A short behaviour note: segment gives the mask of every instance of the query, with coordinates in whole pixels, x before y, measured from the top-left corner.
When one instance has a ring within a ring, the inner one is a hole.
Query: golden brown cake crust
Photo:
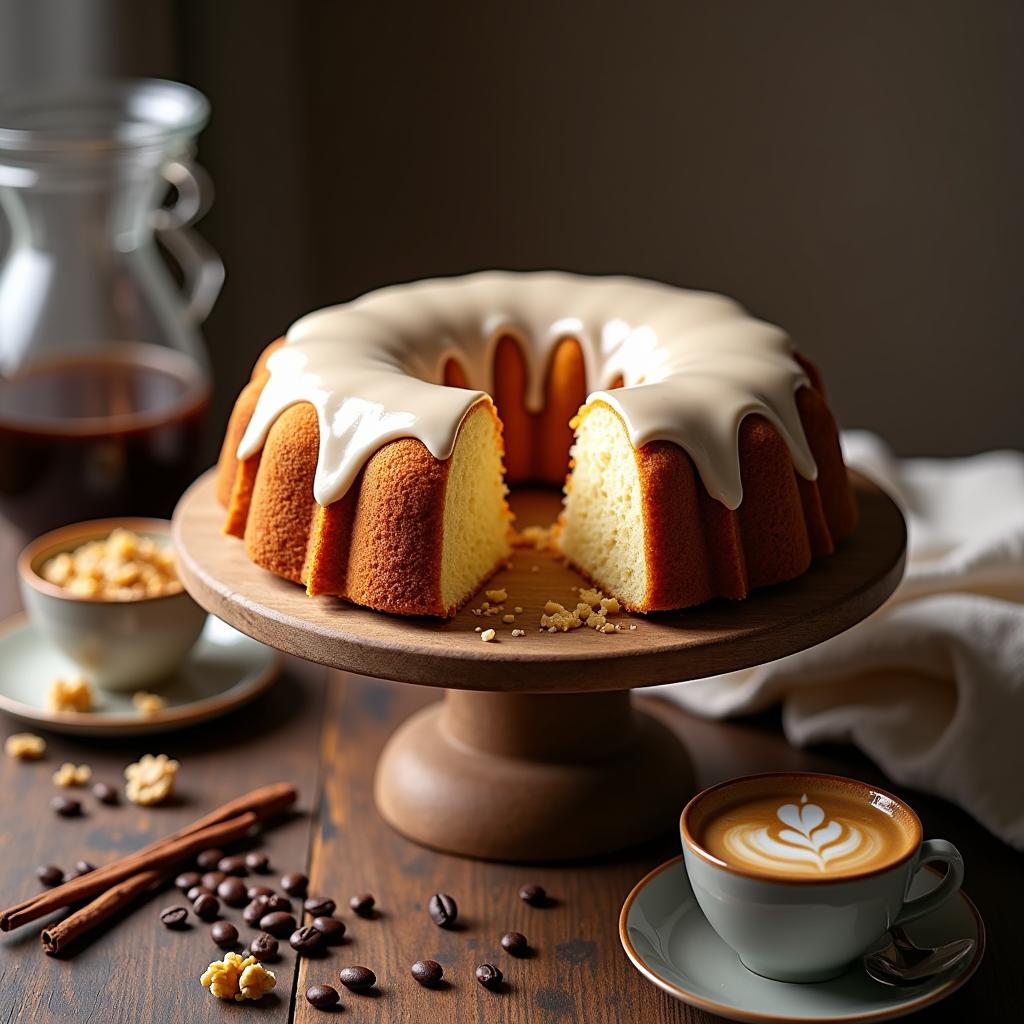
[[[225,436],[217,471],[217,496],[227,509],[225,532],[244,537],[251,559],[271,572],[306,585],[310,594],[330,594],[386,612],[450,616],[456,609],[443,607],[440,586],[447,462],[436,460],[418,439],[390,441],[371,457],[345,497],[323,509],[311,494],[320,437],[314,410],[307,403],[288,408],[274,423],[262,452],[240,463],[234,456],[267,378],[266,359],[282,342],[280,338],[265,350],[236,403]],[[645,521],[648,592],[639,612],[692,606],[716,597],[743,598],[751,589],[794,578],[856,527],[856,509],[840,451],[837,427],[825,399],[817,368],[800,356],[812,385],[797,392],[798,409],[819,474],[813,482],[798,475],[784,441],[764,418],[749,415],[741,425],[738,438],[744,500],[735,512],[709,496],[688,453],[670,441],[651,442],[636,452]],[[524,408],[525,364],[516,338],[501,339],[495,353],[495,398],[503,425],[508,479],[562,482],[571,430],[564,424],[585,397],[582,353],[574,339],[564,339],[555,349],[547,372],[545,412],[533,415]],[[452,387],[466,384],[460,367],[453,361],[445,368],[444,379]]]

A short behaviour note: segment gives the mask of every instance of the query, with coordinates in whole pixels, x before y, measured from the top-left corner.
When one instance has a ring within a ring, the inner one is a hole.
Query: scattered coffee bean
[[[314,1007],[318,1009],[329,1009],[335,1006],[339,1002],[340,996],[337,990],[329,985],[323,984],[319,984],[308,987],[305,994],[308,1002]]]
[[[350,966],[342,969],[339,974],[341,983],[351,990],[359,992],[368,990],[376,984],[376,977],[373,971],[363,966]]]
[[[532,906],[537,907],[544,906],[547,902],[547,895],[545,889],[541,886],[533,884],[529,884],[523,886],[519,891],[519,895],[522,900]]]
[[[62,795],[57,795],[52,798],[50,802],[50,806],[59,816],[66,817],[76,817],[80,815],[82,810],[82,806],[79,799]]]
[[[246,853],[244,860],[247,868],[252,871],[259,873],[265,873],[269,867],[269,859],[266,853],[256,851]]]
[[[201,877],[201,884],[213,891],[215,891],[221,882],[227,877],[225,873],[218,870],[206,871]]]
[[[256,897],[244,908],[242,913],[243,919],[246,923],[252,926],[258,925],[262,918],[268,913],[266,897]]]
[[[207,849],[200,852],[196,858],[196,863],[201,871],[208,871],[216,869],[218,863],[223,856],[223,852],[218,849]]]
[[[95,865],[88,861],[83,859],[80,859],[75,862],[74,869],[76,875],[79,876],[90,873],[95,870]]]
[[[369,892],[352,896],[349,901],[350,908],[359,916],[367,917],[371,915],[375,904],[375,898]]]
[[[436,986],[441,981],[443,974],[443,969],[440,964],[432,960],[418,960],[411,965],[411,973],[415,980],[426,987]]]
[[[345,922],[330,916],[317,916],[312,920],[311,925],[321,932],[325,945],[335,945],[341,942],[346,932]]]
[[[245,905],[247,901],[246,886],[240,878],[233,876],[228,876],[217,886],[217,894],[227,905],[234,907],[240,907]]]
[[[301,955],[309,956],[318,954],[323,951],[324,941],[323,934],[314,926],[304,926],[295,930],[289,937],[289,943],[294,950]]]
[[[250,953],[260,962],[277,959],[279,946],[277,939],[264,932],[260,932],[255,936],[250,944],[249,949]]]
[[[207,894],[202,894],[193,902],[193,911],[201,920],[209,922],[214,920],[219,916],[220,910],[220,905],[218,900],[213,895]]]
[[[197,872],[192,871],[179,874],[175,879],[174,886],[182,892],[186,893],[193,887],[201,884],[201,875]]]
[[[54,886],[59,884],[63,881],[64,875],[63,871],[58,867],[54,865],[40,865],[36,870],[36,875],[40,882],[45,886]]]
[[[210,935],[214,943],[218,946],[224,949],[230,949],[235,947],[238,941],[239,935],[237,928],[230,922],[221,920],[214,923],[210,929]]]
[[[119,803],[119,795],[117,789],[113,786],[104,782],[97,782],[92,787],[92,793],[98,801],[106,805],[115,805]]]
[[[332,916],[336,909],[336,904],[334,900],[326,897],[311,897],[304,901],[303,907],[306,912],[318,916]]]
[[[230,876],[245,877],[248,873],[248,869],[243,856],[236,855],[222,857],[218,862],[217,869]]]
[[[160,921],[166,928],[173,929],[180,929],[184,927],[187,921],[188,915],[187,907],[179,906],[173,906],[162,909],[160,913]]]
[[[250,900],[255,899],[261,896],[267,897],[275,895],[274,890],[265,886],[250,886],[247,890],[247,896]]]
[[[291,901],[288,898],[272,892],[267,898],[267,906],[268,912],[274,912],[278,911],[291,914],[293,909]]]
[[[503,974],[501,970],[495,966],[490,964],[480,964],[475,970],[475,976],[477,981],[484,987],[492,991],[498,989],[501,985],[503,978]]]
[[[529,952],[529,946],[528,941],[523,933],[515,932],[509,932],[502,936],[500,941],[502,948],[512,955],[519,957],[526,956]]]
[[[186,893],[186,898],[193,902],[201,896],[206,895],[212,896],[215,894],[209,889],[201,884],[191,887]]]
[[[266,913],[260,920],[259,925],[260,929],[278,938],[284,938],[289,936],[296,926],[296,921],[292,915],[281,911]]]
[[[457,905],[452,897],[444,893],[437,893],[430,897],[428,904],[428,913],[431,919],[437,926],[446,928],[455,923],[458,913]]]
[[[308,879],[306,875],[299,872],[293,872],[285,875],[281,878],[280,883],[282,888],[288,895],[298,897],[305,896],[308,884]]]

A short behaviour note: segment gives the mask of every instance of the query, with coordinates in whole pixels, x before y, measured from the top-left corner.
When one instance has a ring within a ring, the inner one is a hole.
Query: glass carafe
[[[78,519],[127,514],[166,516],[198,468],[202,419],[210,394],[209,364],[199,330],[223,283],[223,264],[189,225],[203,213],[209,201],[208,181],[192,160],[195,138],[208,118],[208,102],[196,91],[179,83],[147,80],[95,84],[72,93],[11,96],[0,103],[0,204],[5,220],[0,268],[0,514],[28,533]],[[180,287],[158,247],[158,239],[181,268]]]

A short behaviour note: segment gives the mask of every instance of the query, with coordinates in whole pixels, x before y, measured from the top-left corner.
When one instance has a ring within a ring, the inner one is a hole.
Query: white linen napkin
[[[653,689],[692,713],[713,718],[753,712],[781,702],[785,735],[796,746],[839,740],[855,743],[895,781],[953,800],[1013,847],[1024,850],[1024,454],[1004,450],[962,459],[898,459],[872,434],[856,430],[842,435],[846,464],[875,479],[900,503],[909,524],[908,572],[895,593],[881,609],[852,629],[810,650],[752,669]]]

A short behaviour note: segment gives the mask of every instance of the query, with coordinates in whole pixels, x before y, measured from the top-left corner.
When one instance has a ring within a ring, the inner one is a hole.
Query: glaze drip
[[[738,304],[724,297],[626,277],[586,277],[558,272],[485,272],[462,277],[430,280],[380,289],[349,303],[310,313],[291,326],[285,344],[267,360],[270,376],[237,451],[241,460],[259,452],[274,421],[288,406],[309,401],[319,418],[320,445],[313,492],[318,504],[328,505],[344,496],[366,461],[385,443],[404,437],[417,437],[438,460],[450,457],[464,415],[493,391],[493,355],[498,339],[510,334],[520,342],[527,368],[527,409],[542,409],[546,370],[553,348],[565,337],[575,338],[581,346],[590,401],[601,400],[619,412],[636,449],[653,440],[674,441],[690,454],[709,494],[734,510],[743,500],[737,441],[740,423],[749,413],[762,415],[774,425],[790,450],[797,472],[813,480],[817,471],[800,421],[795,394],[809,380],[793,356],[793,346],[783,330],[750,317]],[[452,388],[439,383],[450,358],[460,364],[470,388]],[[625,386],[607,390],[620,374]]]

